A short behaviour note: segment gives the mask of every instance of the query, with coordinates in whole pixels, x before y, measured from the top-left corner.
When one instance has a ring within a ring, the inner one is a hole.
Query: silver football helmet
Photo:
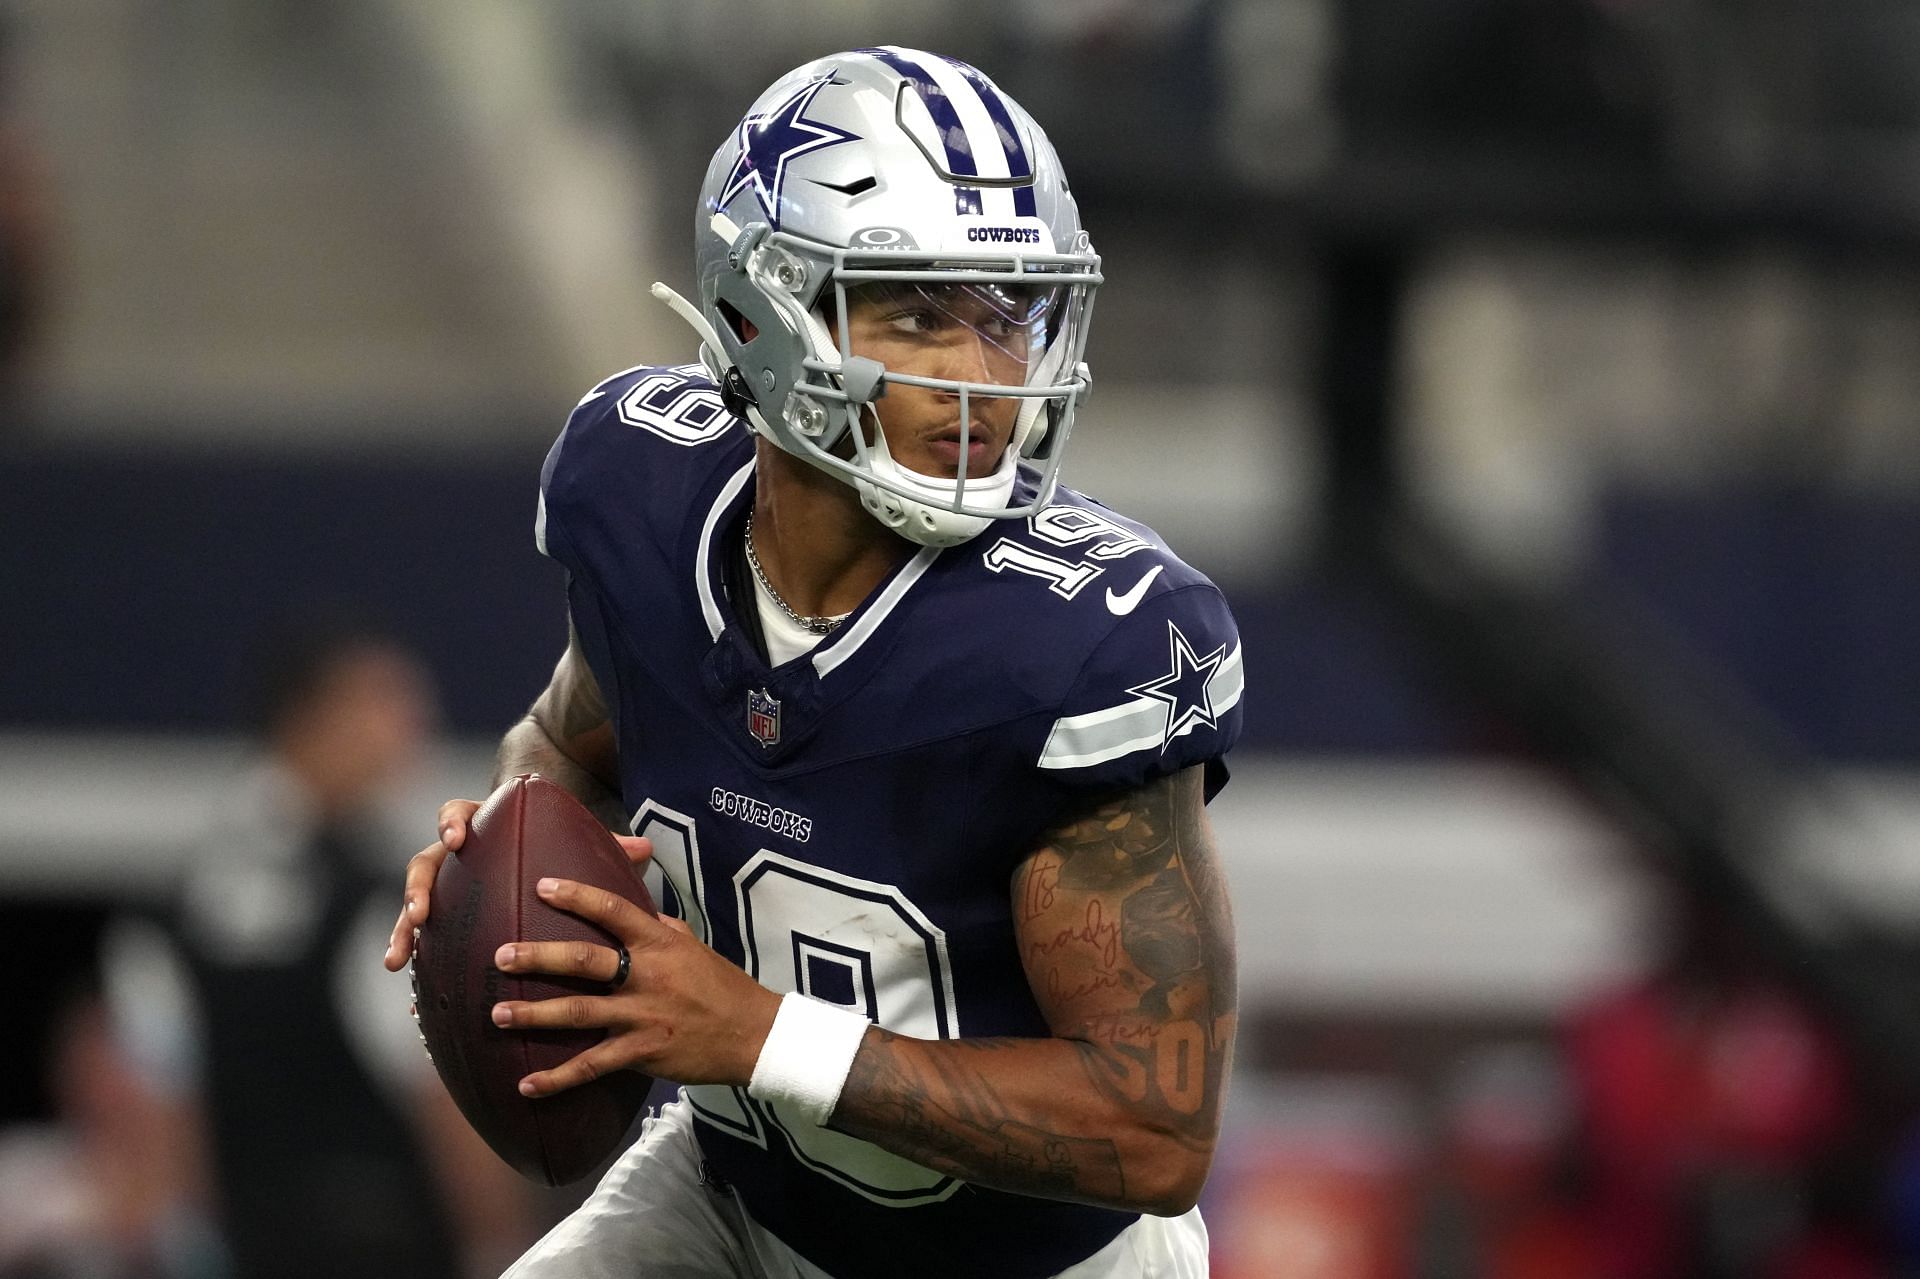
[[[874,517],[918,544],[951,545],[973,537],[995,519],[1028,516],[1050,502],[1078,403],[1091,386],[1084,355],[1092,298],[1102,276],[1055,152],[1037,123],[983,74],[964,63],[911,49],[885,46],[822,58],[786,74],[761,95],[712,160],[702,189],[695,229],[699,311],[661,284],[653,290],[702,334],[702,356],[732,407],[778,446],[854,486]],[[895,368],[852,349],[848,302],[878,293],[968,325],[991,350],[978,378],[930,377]],[[895,462],[879,425],[889,385],[931,388],[956,398],[959,426],[957,477],[924,476]],[[1019,400],[1010,443],[989,474],[967,474],[973,402],[982,397]],[[1031,467],[1030,484],[1015,488],[1022,463]]]

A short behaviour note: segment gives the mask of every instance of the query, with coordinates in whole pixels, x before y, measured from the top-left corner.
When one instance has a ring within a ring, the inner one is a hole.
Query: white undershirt
[[[778,666],[812,650],[826,637],[811,631],[792,620],[757,573],[752,574],[761,629],[771,666]]]

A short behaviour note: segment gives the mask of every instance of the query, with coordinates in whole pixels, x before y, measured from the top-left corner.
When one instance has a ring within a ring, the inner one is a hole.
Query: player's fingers
[[[535,887],[543,900],[556,907],[601,925],[632,948],[653,944],[669,934],[658,920],[633,903],[611,891],[564,879],[542,878]]]
[[[441,866],[451,850],[443,843],[436,843],[416,854],[409,860],[404,884],[405,912],[411,919],[414,926],[424,923],[429,913],[431,891]]]
[[[472,800],[456,799],[448,801],[441,806],[436,819],[439,841],[449,850],[457,850],[463,843],[472,815],[480,805]]]
[[[412,953],[415,930],[425,921],[429,913],[431,890],[439,869],[449,851],[444,844],[436,843],[414,855],[408,863],[403,891],[403,905],[395,924],[384,959],[385,966],[392,972],[405,966]]]
[[[612,1024],[618,1014],[610,1000],[600,997],[576,995],[532,1002],[504,1001],[493,1006],[490,1017],[496,1026],[518,1029],[573,1029],[604,1028]]]
[[[516,942],[503,945],[496,951],[495,964],[502,972],[533,973],[578,977],[604,982],[613,982],[622,975],[619,950],[585,941],[562,941],[558,942]]]
[[[522,1079],[518,1086],[522,1095],[530,1097],[546,1096],[591,1082],[615,1071],[626,1068],[628,1064],[615,1041],[611,1038],[586,1050],[555,1069],[530,1075]]]
[[[406,965],[412,953],[413,929],[408,908],[403,906],[390,938],[383,960],[384,966],[390,971],[396,972]]]
[[[463,844],[471,816],[480,805],[472,800],[454,799],[441,804],[436,817],[439,840],[412,857],[408,864],[403,891],[403,905],[391,935],[383,963],[388,970],[397,971],[406,965],[412,954],[414,933],[426,920],[430,911],[430,894],[440,867],[449,853]]]
[[[614,836],[630,862],[638,869],[644,870],[650,861],[653,854],[653,845],[650,838],[641,836],[621,836]]]

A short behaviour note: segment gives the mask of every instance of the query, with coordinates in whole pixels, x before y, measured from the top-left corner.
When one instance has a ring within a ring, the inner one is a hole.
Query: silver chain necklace
[[[753,518],[750,512],[746,523],[745,546],[747,559],[758,581],[782,612],[795,624],[812,634],[824,636],[832,633],[851,614],[831,615],[804,615],[797,612],[781,595],[771,582],[756,553],[752,537]]]

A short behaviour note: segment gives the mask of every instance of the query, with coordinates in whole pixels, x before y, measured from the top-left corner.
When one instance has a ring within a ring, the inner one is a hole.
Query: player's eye
[[[889,314],[884,321],[889,328],[899,333],[919,335],[934,332],[940,325],[944,317],[930,306],[903,307]]]

